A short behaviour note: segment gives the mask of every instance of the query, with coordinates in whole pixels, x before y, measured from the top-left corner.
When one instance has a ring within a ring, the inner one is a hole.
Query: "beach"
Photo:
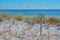
[[[60,40],[60,18],[58,17],[59,15],[58,14],[59,14],[59,11],[58,10],[2,10],[0,11],[0,40]],[[38,15],[42,13],[44,16],[41,18],[41,16]],[[57,13],[56,15],[54,13]],[[41,28],[42,25],[42,28]],[[6,11],[8,11],[6,12]],[[40,34],[40,33],[42,33]],[[51,13],[51,14],[50,13]],[[52,14],[53,13],[53,14]],[[47,15],[46,14],[47,14]]]
[[[40,23],[37,23],[33,24],[33,25],[27,22],[22,21],[10,20],[6,20],[4,21],[0,21],[0,40],[40,40],[40,36],[41,38],[40,33]],[[50,36],[50,40],[60,40],[60,29],[58,31],[58,29],[59,27],[54,27],[57,25],[53,25],[53,27],[50,25],[49,24],[50,28],[48,28],[48,26],[44,24],[41,26],[43,26],[42,31],[42,40],[48,40],[48,33]],[[52,37],[52,35],[53,35],[53,36]]]
[[[60,0],[0,0],[0,40],[60,40]]]

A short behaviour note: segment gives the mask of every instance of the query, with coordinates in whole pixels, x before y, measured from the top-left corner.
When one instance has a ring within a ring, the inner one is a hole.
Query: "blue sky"
[[[0,0],[0,9],[60,9],[60,0]]]

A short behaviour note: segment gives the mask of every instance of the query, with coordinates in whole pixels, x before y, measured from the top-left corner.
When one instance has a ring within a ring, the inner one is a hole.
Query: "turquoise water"
[[[52,10],[54,9],[46,10],[48,9],[44,10],[40,10],[36,9],[37,10],[32,9],[28,10],[30,9],[26,10],[0,10],[0,14],[7,13],[11,15],[16,15],[20,14],[24,16],[38,16],[38,14],[42,13],[46,15],[47,16],[55,16],[60,17],[60,10]]]

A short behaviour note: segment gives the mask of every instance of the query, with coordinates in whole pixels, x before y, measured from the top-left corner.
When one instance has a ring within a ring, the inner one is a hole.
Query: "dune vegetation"
[[[42,18],[42,20],[40,20],[40,18],[38,16],[28,17],[23,17],[23,15],[15,15],[15,16],[7,14],[1,14],[0,17],[0,21],[5,20],[3,19],[11,20],[9,19],[14,18],[16,20],[20,21],[24,20],[28,22],[37,23],[41,21],[43,23],[53,24],[60,23],[60,19],[56,17],[46,17]]]
[[[16,15],[14,18],[17,20],[22,20],[23,18],[23,16],[21,15]]]
[[[57,24],[60,23],[60,19],[56,17],[46,17],[46,16],[44,18],[41,19],[41,18],[38,17],[38,16],[29,17],[29,16],[28,17],[24,17],[23,15],[9,15],[9,14],[2,14],[0,15],[0,39],[2,39],[2,40],[25,40],[26,39],[26,40],[40,40],[40,39],[43,39],[44,40],[48,39],[48,37],[50,38],[54,37],[54,38],[56,38],[56,39],[60,39],[59,37],[60,37],[60,31],[59,30],[60,30],[60,26],[59,26],[60,24],[57,26],[57,25],[52,25],[52,24]],[[41,30],[42,33],[40,37],[40,27],[41,27],[40,22],[42,22],[42,30]],[[59,37],[58,36],[55,36],[55,35],[59,35]],[[3,36],[1,37],[1,36]],[[47,36],[49,36],[47,37]],[[31,37],[33,37],[31,38]],[[29,38],[27,39],[27,38]],[[32,39],[32,38],[34,38]],[[47,38],[45,39],[45,38]],[[47,24],[47,25],[46,25]],[[48,31],[49,31],[49,32]],[[48,35],[47,35],[48,34]],[[53,35],[54,35],[54,36]],[[41,36],[42,36],[42,37]],[[40,38],[41,37],[41,38]],[[58,37],[58,38],[57,37]],[[53,39],[52,40],[53,40]]]

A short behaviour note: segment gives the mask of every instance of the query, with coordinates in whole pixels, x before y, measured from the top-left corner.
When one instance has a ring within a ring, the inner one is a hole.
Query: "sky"
[[[60,9],[60,0],[0,0],[0,9]]]

